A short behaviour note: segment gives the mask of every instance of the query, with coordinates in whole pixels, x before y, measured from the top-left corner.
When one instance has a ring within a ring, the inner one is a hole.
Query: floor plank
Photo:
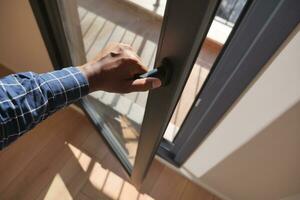
[[[150,194],[156,199],[166,199],[179,200],[187,183],[187,179],[185,179],[180,175],[166,167],[165,167],[160,174]]]
[[[101,138],[99,133],[97,132],[92,132],[82,146],[81,150],[87,154],[94,157],[99,161],[102,161],[109,151],[109,150],[106,145]]]
[[[97,18],[97,17],[94,13],[90,12],[88,12],[86,16],[82,19],[81,24],[82,35],[85,35],[86,33],[93,24]]]
[[[88,196],[83,193],[80,192],[74,199],[77,200],[91,200]]]
[[[55,177],[50,186],[45,188],[39,195],[38,199],[59,199],[63,197],[68,198],[69,196],[76,197],[82,187],[83,187],[84,183],[88,178],[90,172],[92,168],[92,161],[91,157],[85,154],[78,149],[74,146],[70,145],[70,149],[74,155],[73,159],[69,159],[62,169],[58,171],[57,175]],[[62,187],[59,181],[55,182],[55,178],[62,179],[63,181],[63,185]]]
[[[79,18],[82,19],[83,18],[85,14],[87,14],[88,11],[85,9],[81,7],[77,7],[79,8],[76,10],[78,10]]]
[[[0,181],[0,188],[1,194],[10,182],[21,173],[24,169],[40,152],[49,142],[50,140],[54,140],[59,133],[59,130],[63,130],[65,124],[57,123],[57,120],[62,121],[69,115],[64,112],[60,112],[53,116],[49,117],[48,119],[40,124],[34,129],[23,136],[4,150],[0,152],[1,158],[0,173],[1,179],[6,181]]]
[[[163,170],[165,167],[162,163],[157,160],[154,160],[151,165],[148,174],[146,176],[141,188],[141,191],[144,193],[148,193],[148,194],[152,192],[154,186],[158,180],[158,179],[163,171]]]
[[[215,198],[215,196],[208,192],[204,190],[198,186],[194,184],[189,181],[188,182],[180,198],[180,200],[185,200],[189,199],[198,200],[204,200],[202,199],[209,200],[214,200]]]
[[[87,60],[91,60],[101,49],[103,49],[105,44],[107,44],[109,38],[112,33],[112,30],[117,26],[113,23],[107,20],[103,28],[99,34],[98,34],[96,39],[87,53]],[[100,37],[101,39],[101,40],[99,39]]]
[[[85,52],[89,52],[92,46],[96,40],[99,34],[103,29],[106,20],[100,17],[97,17],[95,21],[91,27],[87,32],[84,37],[83,43],[84,41]]]
[[[74,158],[70,150],[69,151],[68,142],[77,147],[86,138],[88,133],[85,132],[86,126],[82,126],[82,115],[74,113],[73,108],[69,108],[60,112],[68,116],[73,115],[72,120],[68,120],[69,125],[65,120],[56,121],[51,127],[50,131],[57,133],[38,154],[23,169],[18,175],[4,190],[0,195],[0,199],[35,199],[45,187],[49,186],[53,178],[57,173],[64,165],[67,160]]]
[[[51,138],[45,147],[41,149],[38,153],[22,170],[5,189],[0,195],[0,199],[110,199],[126,199],[153,200],[178,199],[185,196],[189,198],[201,194],[204,190],[200,187],[187,181],[187,179],[155,160],[145,181],[144,190],[145,193],[139,193],[131,184],[126,173],[118,161],[103,142],[99,135],[81,112],[77,113],[74,109],[68,108],[59,112],[50,119],[46,121],[47,129],[40,126],[35,129],[39,135],[41,130],[45,132],[52,132],[56,131],[56,137]],[[11,147],[18,150],[23,146],[15,145]],[[34,147],[34,140],[29,140],[29,144]],[[14,165],[23,164],[19,159],[18,163],[14,160]],[[8,176],[14,174],[14,171],[9,171]],[[4,179],[1,179],[0,184],[6,183]],[[23,139],[30,139],[29,136]]]

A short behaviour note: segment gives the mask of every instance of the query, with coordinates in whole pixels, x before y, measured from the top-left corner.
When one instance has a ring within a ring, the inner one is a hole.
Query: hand
[[[90,92],[101,90],[109,92],[120,93],[127,93],[137,91],[146,91],[152,89],[157,88],[161,86],[161,81],[156,78],[150,78],[134,79],[135,74],[142,74],[147,72],[147,68],[143,65],[139,57],[135,53],[130,46],[123,44],[111,44],[105,48],[91,61],[83,65],[78,67],[88,80],[90,87]]]

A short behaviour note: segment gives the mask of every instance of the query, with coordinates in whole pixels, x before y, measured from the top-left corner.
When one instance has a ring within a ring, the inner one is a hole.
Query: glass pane
[[[91,60],[101,49],[111,42],[119,42],[131,45],[149,69],[153,68],[162,21],[162,17],[166,2],[161,0],[130,0],[126,1],[112,0],[77,0],[80,23],[85,51],[87,60]],[[116,139],[121,145],[126,153],[131,164],[133,165],[137,149],[139,136],[147,99],[148,92],[131,93],[123,95],[99,91],[91,94],[87,97],[93,108],[102,118]]]
[[[194,101],[194,100],[211,70],[212,67],[216,59],[224,45],[228,37],[242,10],[246,3],[246,0],[222,0],[211,25],[208,33],[204,42],[191,72],[187,81],[184,89],[180,99],[173,114],[166,131],[164,135],[164,139],[173,142],[178,132]]]

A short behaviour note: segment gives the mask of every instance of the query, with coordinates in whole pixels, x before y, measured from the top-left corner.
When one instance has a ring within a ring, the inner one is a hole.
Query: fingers
[[[128,45],[120,43],[112,42],[106,46],[98,53],[94,59],[97,60],[105,56],[110,55],[112,57],[116,57],[122,54],[126,49],[130,50],[128,49],[132,48]]]
[[[131,76],[133,76],[137,74],[142,74],[147,72],[148,67],[143,64],[140,58],[140,57],[137,56],[134,51],[129,50],[125,50],[126,54],[124,60],[127,64],[130,75]]]
[[[138,74],[142,74],[147,72],[147,67],[142,63],[141,59],[134,51],[130,45],[122,43],[112,43],[108,45],[107,48],[108,49],[111,51],[110,54],[113,57],[115,57],[123,55],[123,58],[128,58],[127,61],[130,66],[130,71],[132,75]]]
[[[151,78],[153,77],[149,78],[137,79],[131,82],[129,86],[129,90],[130,92],[139,91],[146,91],[148,90],[157,88],[161,86],[161,81],[157,78]]]
[[[133,51],[133,49],[129,44],[123,43],[118,43],[118,45],[119,45],[126,49]]]
[[[136,61],[138,63],[136,63],[132,65],[131,64],[132,75],[141,74],[145,73],[149,70],[147,70],[148,66],[147,68],[143,63]]]

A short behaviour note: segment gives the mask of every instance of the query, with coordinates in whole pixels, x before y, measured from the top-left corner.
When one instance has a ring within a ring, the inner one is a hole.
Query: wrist
[[[89,74],[88,70],[84,67],[84,65],[80,66],[78,66],[76,67],[86,79],[88,82],[89,80]]]
[[[82,74],[86,79],[89,85],[89,91],[92,92],[96,91],[97,90],[96,87],[96,83],[94,79],[95,79],[96,73],[93,66],[92,67],[90,63],[87,63],[83,65],[77,67]]]
[[[89,91],[92,92],[94,91],[93,87],[92,78],[93,74],[92,76],[93,73],[88,66],[85,66],[88,64],[83,64],[85,65],[78,66],[77,68],[85,78],[88,83],[89,87]]]

